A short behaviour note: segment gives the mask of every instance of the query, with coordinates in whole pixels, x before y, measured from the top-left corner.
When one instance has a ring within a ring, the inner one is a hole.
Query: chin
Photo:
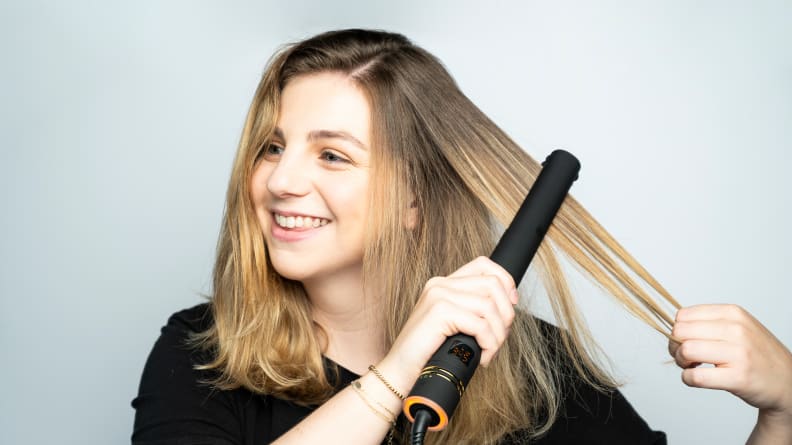
[[[287,262],[281,261],[271,258],[270,261],[275,272],[284,278],[295,281],[302,281],[310,275],[305,267],[290,261]]]

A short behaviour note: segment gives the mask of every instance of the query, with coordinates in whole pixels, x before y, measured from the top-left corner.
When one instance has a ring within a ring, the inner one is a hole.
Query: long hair
[[[312,320],[310,303],[301,284],[278,276],[269,261],[262,233],[250,196],[250,181],[256,157],[272,136],[283,87],[294,77],[327,71],[346,75],[367,95],[372,111],[372,188],[364,264],[364,279],[376,286],[384,309],[382,343],[388,350],[410,315],[425,282],[432,276],[447,275],[476,256],[489,255],[502,228],[508,224],[542,168],[463,94],[440,61],[399,34],[353,29],[325,33],[281,49],[269,62],[249,110],[232,171],[214,269],[212,307],[215,325],[199,337],[214,353],[214,359],[201,367],[218,371],[214,384],[223,389],[240,387],[307,405],[320,404],[333,394],[333,384],[324,373],[321,339]],[[508,338],[489,367],[478,369],[448,428],[427,438],[427,442],[491,444],[517,430],[536,436],[546,431],[556,418],[560,402],[562,373],[570,373],[604,392],[617,385],[600,362],[596,346],[580,314],[562,269],[560,254],[630,311],[662,334],[669,335],[672,319],[659,302],[680,307],[670,294],[619,245],[575,199],[567,196],[532,264],[548,296],[561,335],[549,336],[539,320],[519,308]],[[414,225],[405,226],[409,211],[418,216]],[[661,298],[652,297],[645,289],[648,284]]]

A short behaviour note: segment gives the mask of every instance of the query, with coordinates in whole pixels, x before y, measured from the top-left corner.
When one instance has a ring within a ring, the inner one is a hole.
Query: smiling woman
[[[718,307],[680,310],[680,325],[664,308],[680,306],[570,195],[566,198],[533,263],[545,288],[560,328],[539,320],[518,305],[518,293],[510,274],[485,257],[493,249],[499,228],[508,224],[542,167],[466,98],[437,59],[399,34],[360,30],[328,32],[290,46],[275,55],[264,74],[249,111],[229,183],[226,211],[218,245],[211,302],[173,315],[153,349],[142,376],[132,441],[137,444],[381,443],[405,442],[408,429],[400,412],[403,395],[411,389],[428,359],[448,336],[461,332],[474,337],[482,349],[481,368],[471,381],[448,428],[427,438],[428,443],[511,444],[596,443],[663,444],[665,434],[653,431],[622,396],[591,350],[595,347],[578,311],[557,256],[564,255],[635,315],[673,340],[670,350],[683,368],[702,361],[745,373],[731,374],[729,390],[762,409],[755,440],[783,439],[792,408],[792,360],[788,351],[746,313]],[[748,380],[772,382],[761,370],[750,374],[740,347],[766,350],[781,384],[741,385]],[[719,342],[724,319],[721,314],[753,333],[738,347]],[[721,376],[685,369],[685,381],[694,386],[719,387]],[[648,288],[662,296],[662,303],[649,296]]]

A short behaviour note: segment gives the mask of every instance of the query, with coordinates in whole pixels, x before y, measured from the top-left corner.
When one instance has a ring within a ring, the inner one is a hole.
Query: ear
[[[417,203],[415,199],[413,199],[410,204],[407,210],[405,219],[404,224],[406,228],[410,230],[414,229],[418,222],[418,215],[419,217]]]

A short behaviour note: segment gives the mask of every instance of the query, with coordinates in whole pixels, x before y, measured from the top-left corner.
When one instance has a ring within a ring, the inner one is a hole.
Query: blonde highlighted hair
[[[364,261],[364,277],[382,290],[384,332],[381,341],[389,349],[409,316],[425,282],[433,276],[447,275],[476,256],[490,254],[500,231],[511,220],[542,166],[507,136],[461,92],[440,61],[399,34],[353,29],[325,33],[283,48],[270,60],[249,110],[231,174],[213,278],[212,308],[215,324],[197,338],[213,352],[214,360],[201,367],[219,371],[213,384],[224,390],[238,387],[307,405],[320,404],[335,392],[323,369],[322,342],[312,319],[310,302],[300,283],[280,277],[269,262],[263,236],[250,197],[250,182],[256,159],[274,133],[282,88],[294,77],[330,71],[347,75],[368,97],[372,111],[372,191],[369,202],[372,209]],[[670,294],[624,250],[572,196],[567,196],[532,264],[546,291],[560,330],[559,338],[549,337],[538,320],[520,309],[507,340],[489,367],[478,370],[446,431],[427,437],[427,443],[456,443],[492,444],[517,429],[536,436],[551,427],[560,405],[560,372],[571,372],[597,389],[608,390],[616,385],[593,353],[596,347],[578,311],[560,263],[561,254],[632,313],[666,336],[673,321],[660,302],[680,307]],[[418,210],[415,226],[406,229],[407,212]],[[646,291],[647,287],[657,293],[659,300]]]

